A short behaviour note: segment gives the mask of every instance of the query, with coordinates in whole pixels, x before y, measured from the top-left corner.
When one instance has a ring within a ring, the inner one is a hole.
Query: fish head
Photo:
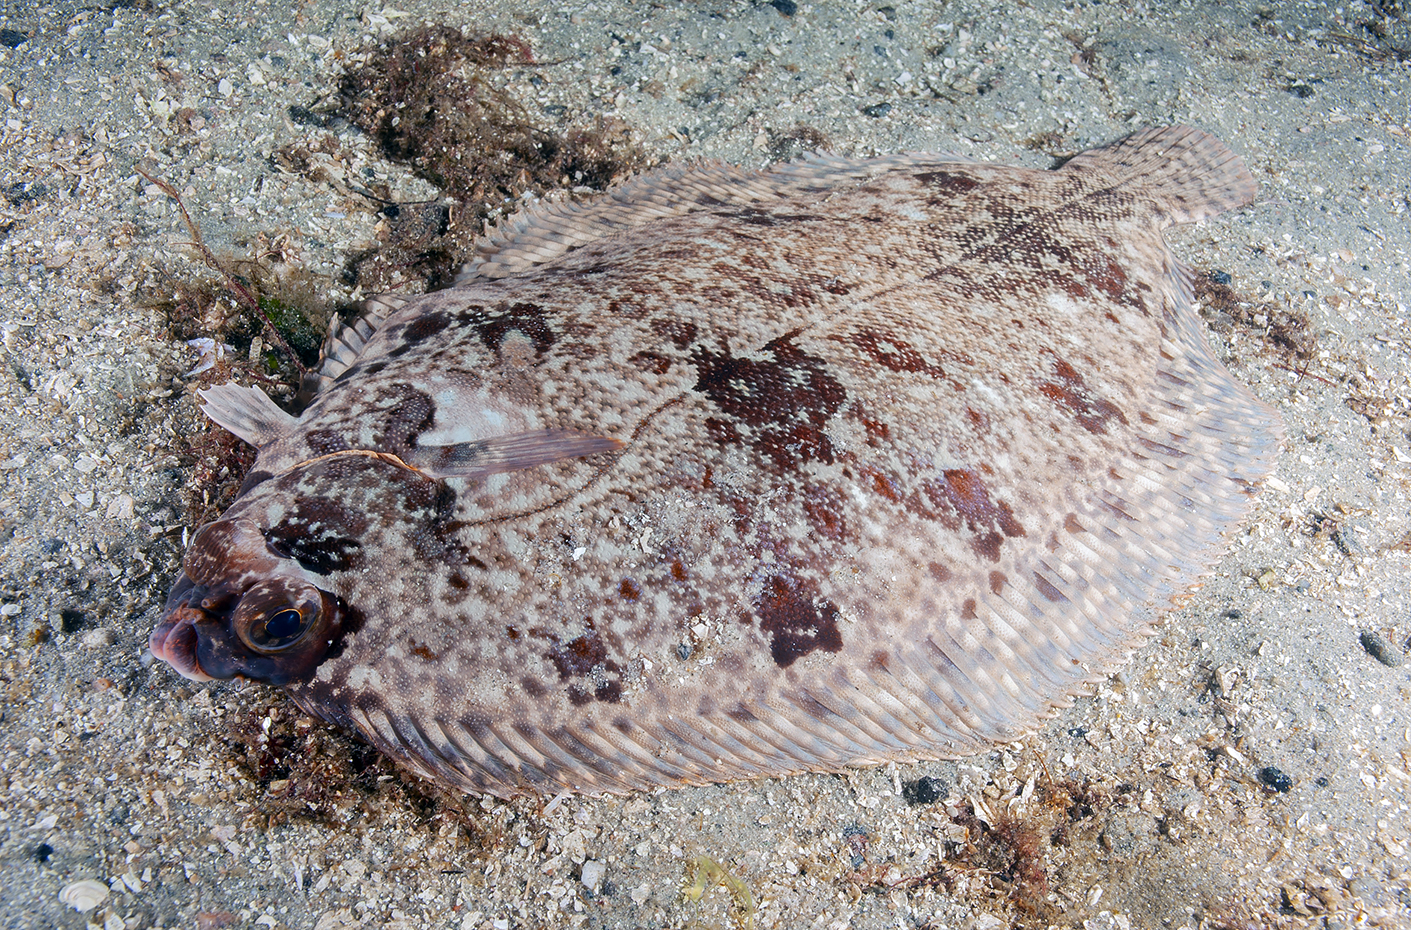
[[[244,519],[220,519],[201,528],[192,540],[181,573],[168,598],[162,619],[148,639],[151,652],[191,680],[229,679],[238,676],[279,686],[308,678],[340,640],[350,612],[336,596],[312,583],[295,559],[282,557],[272,550],[259,525]]]
[[[240,677],[277,686],[311,680],[322,663],[341,654],[346,637],[361,627],[361,615],[354,605],[360,584],[376,566],[386,565],[389,538],[402,538],[399,529],[414,533],[430,516],[426,501],[435,497],[434,483],[374,457],[354,457],[306,463],[279,476],[253,476],[254,484],[221,518],[200,528],[189,544],[182,571],[169,596],[161,619],[149,638],[150,651],[188,679],[205,680]]]

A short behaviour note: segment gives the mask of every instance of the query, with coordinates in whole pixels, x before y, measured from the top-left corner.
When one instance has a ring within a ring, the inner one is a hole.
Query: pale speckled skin
[[[264,443],[246,491],[214,527],[198,533],[153,650],[189,674],[230,674],[201,665],[228,640],[229,605],[259,579],[280,579],[275,590],[321,591],[337,624],[252,675],[283,683],[306,710],[355,730],[422,773],[479,792],[613,791],[966,753],[1027,730],[1146,635],[1154,615],[1208,572],[1276,456],[1282,427],[1211,355],[1192,307],[1187,276],[1165,248],[1161,229],[1248,203],[1255,187],[1240,161],[1207,135],[1180,128],[1148,132],[1045,172],[917,155],[863,162],[825,160],[753,175],[712,167],[641,179],[615,205],[532,216],[483,248],[480,267],[455,288],[411,301],[382,323],[356,360],[297,420],[252,431]],[[620,442],[618,450],[493,474],[435,480],[404,466],[421,448],[542,430],[571,430]],[[183,653],[171,633],[193,629],[207,653]]]

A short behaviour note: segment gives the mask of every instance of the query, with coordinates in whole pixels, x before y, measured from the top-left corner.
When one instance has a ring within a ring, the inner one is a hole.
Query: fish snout
[[[147,647],[156,656],[192,682],[209,682],[215,678],[206,674],[200,667],[200,660],[196,654],[200,639],[195,624],[217,620],[201,608],[186,604],[179,604],[174,608],[168,603],[162,619],[147,639]]]
[[[219,609],[230,597],[213,597],[208,586],[196,584],[187,574],[183,573],[169,596],[160,622],[149,636],[149,649],[155,657],[164,661],[185,678],[197,681],[209,681],[217,678],[202,669],[198,654],[200,638],[199,624],[225,624],[228,620],[228,609],[224,612]]]

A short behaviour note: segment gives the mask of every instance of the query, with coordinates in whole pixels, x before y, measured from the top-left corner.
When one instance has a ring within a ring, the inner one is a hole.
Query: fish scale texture
[[[921,154],[852,161],[822,156],[757,173],[711,164],[659,170],[589,203],[538,207],[488,236],[453,289],[377,309],[377,320],[341,338],[314,403],[296,420],[273,413],[243,388],[216,388],[208,410],[261,449],[244,494],[218,522],[198,533],[152,650],[189,675],[240,673],[282,684],[307,711],[357,731],[416,770],[448,784],[484,792],[613,792],[968,753],[1023,734],[1116,664],[1217,561],[1280,449],[1278,416],[1231,378],[1203,340],[1187,272],[1166,249],[1161,230],[1250,203],[1256,186],[1240,160],[1206,133],[1180,128],[1147,131],[1044,172]],[[312,634],[266,649],[280,599],[323,605]]]

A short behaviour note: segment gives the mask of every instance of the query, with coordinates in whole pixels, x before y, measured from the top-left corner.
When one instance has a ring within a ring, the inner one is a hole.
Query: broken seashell
[[[109,897],[109,888],[102,882],[92,879],[85,879],[68,884],[60,891],[59,896],[60,901],[80,912],[85,913],[91,911],[103,903]]]

